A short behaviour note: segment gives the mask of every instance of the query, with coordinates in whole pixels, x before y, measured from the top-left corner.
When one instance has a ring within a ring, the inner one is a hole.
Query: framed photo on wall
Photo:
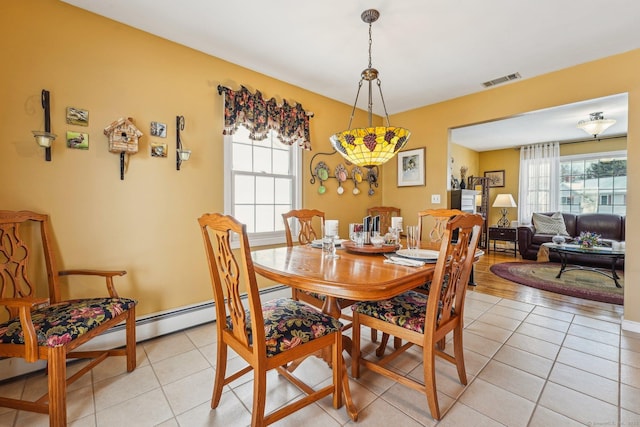
[[[425,147],[416,149],[398,152],[397,156],[398,160],[398,171],[397,186],[425,186],[425,180],[426,167],[425,162]]]
[[[494,171],[484,171],[484,177],[489,179],[489,188],[501,187],[505,187],[505,170],[498,170]]]

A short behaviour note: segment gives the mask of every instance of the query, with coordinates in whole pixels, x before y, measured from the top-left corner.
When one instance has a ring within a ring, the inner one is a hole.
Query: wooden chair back
[[[447,222],[437,261],[429,295],[425,325],[425,335],[424,346],[433,346],[455,327],[458,321],[462,325],[465,296],[481,232],[483,218],[477,214],[462,214],[455,216]],[[456,319],[455,323],[450,321]],[[438,289],[436,284],[440,284]]]
[[[245,355],[252,355],[251,359],[256,359],[261,355],[266,354],[264,328],[260,297],[254,269],[245,225],[240,223],[234,217],[215,214],[200,216],[199,223],[204,241],[211,279],[215,304],[216,318],[220,323],[227,319],[230,323],[230,327],[224,329],[225,336],[218,339],[224,339],[237,353]],[[249,320],[246,315],[246,310],[243,305],[241,296],[243,292],[247,293],[249,310],[253,327],[249,328]],[[238,239],[240,246],[237,251],[232,250],[231,244],[234,237]],[[254,335],[251,341],[248,333],[250,329]]]
[[[297,239],[297,242],[302,245],[309,244],[314,240],[322,237],[317,234],[313,226],[314,220],[324,221],[325,216],[324,212],[314,209],[302,209],[298,210],[293,210],[282,214],[284,223],[287,246],[291,247],[294,243],[292,235],[292,225],[289,221],[293,218],[297,219],[299,228]]]
[[[391,217],[401,217],[401,209],[396,207],[388,206],[378,206],[376,207],[371,207],[367,209],[367,215],[374,216],[380,216],[380,230],[381,236],[388,232],[388,230],[391,225]]]
[[[418,235],[422,242],[423,240],[423,229],[429,230],[428,239],[428,245],[433,246],[439,244],[443,239],[448,221],[455,216],[465,213],[457,209],[429,209],[418,212]]]

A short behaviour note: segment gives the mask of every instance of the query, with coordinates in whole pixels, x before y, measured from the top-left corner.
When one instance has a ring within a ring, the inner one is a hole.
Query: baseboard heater
[[[211,300],[205,302],[177,308],[140,317],[136,319],[136,338],[138,343],[192,327],[215,321],[215,303]],[[40,361],[33,363],[28,363],[19,358],[1,358],[0,363],[0,381],[41,370],[46,367],[46,361]],[[125,340],[125,324],[119,324],[79,348],[83,350],[114,348],[124,346]],[[275,298],[291,296],[291,288],[283,285],[278,285],[260,290],[261,299],[266,301]],[[245,305],[248,297],[244,294],[242,298]]]

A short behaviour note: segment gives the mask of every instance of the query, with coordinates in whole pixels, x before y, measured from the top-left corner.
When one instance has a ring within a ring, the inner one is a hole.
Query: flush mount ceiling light
[[[616,123],[616,120],[610,119],[604,119],[602,112],[595,112],[590,114],[590,120],[582,120],[578,122],[577,127],[584,130],[586,132],[596,138],[597,136]]]
[[[360,18],[369,25],[369,60],[368,67],[362,72],[356,97],[349,122],[349,129],[335,134],[330,137],[331,144],[344,158],[355,165],[370,168],[384,163],[389,160],[400,150],[405,146],[411,134],[407,129],[399,127],[391,127],[381,88],[381,82],[378,76],[378,70],[372,67],[371,53],[372,41],[372,23],[379,19],[380,14],[376,9],[364,10]],[[351,129],[352,122],[354,115],[359,94],[364,81],[368,81],[368,127]],[[387,126],[372,127],[372,83],[375,79],[378,86],[386,118]]]

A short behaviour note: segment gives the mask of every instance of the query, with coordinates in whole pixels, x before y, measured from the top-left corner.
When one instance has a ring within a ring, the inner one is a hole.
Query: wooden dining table
[[[428,263],[423,266],[416,267],[385,263],[385,257],[380,254],[370,254],[352,253],[345,250],[338,250],[339,259],[331,259],[324,256],[322,250],[308,245],[281,247],[253,251],[252,255],[255,271],[260,275],[280,283],[299,289],[326,295],[322,311],[339,319],[341,308],[338,300],[343,299],[355,301],[380,300],[390,298],[423,284],[432,278],[435,264]],[[352,401],[345,366],[342,383],[347,411],[353,420],[357,420],[357,411]],[[346,337],[345,349],[350,349],[350,339]]]

